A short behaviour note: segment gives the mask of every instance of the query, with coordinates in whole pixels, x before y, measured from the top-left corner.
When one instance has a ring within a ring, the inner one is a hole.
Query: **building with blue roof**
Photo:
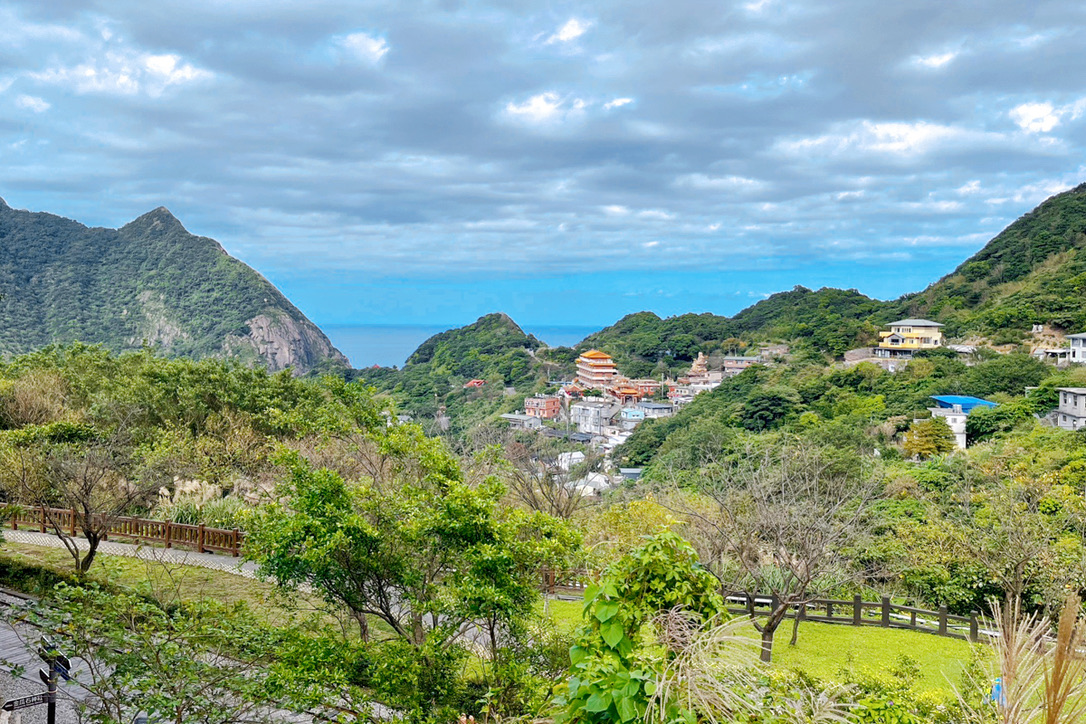
[[[940,408],[947,409],[953,409],[958,408],[967,415],[978,406],[995,407],[998,403],[971,396],[953,395],[937,395],[932,397]]]
[[[996,407],[998,403],[971,396],[953,395],[937,395],[931,397],[936,403],[936,407],[928,408],[933,417],[940,417],[944,419],[954,434],[956,446],[960,449],[965,449],[967,445],[966,428],[966,421],[969,414],[978,407]]]

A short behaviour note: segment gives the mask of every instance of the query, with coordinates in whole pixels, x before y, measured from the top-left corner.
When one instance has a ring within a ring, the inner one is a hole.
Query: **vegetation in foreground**
[[[1018,615],[1058,617],[1069,591],[1082,590],[1086,444],[1081,435],[1042,427],[1031,415],[978,418],[977,445],[965,452],[905,451],[909,441],[891,418],[914,411],[939,384],[988,384],[1012,391],[1033,374],[1040,398],[1078,375],[996,358],[968,367],[934,354],[895,378],[869,368],[829,369],[812,359],[786,368],[749,370],[679,418],[650,454],[644,482],[598,498],[576,494],[569,473],[537,474],[556,453],[574,449],[481,426],[452,445],[398,419],[388,400],[363,384],[335,378],[299,379],[219,361],[164,360],[145,353],[116,356],[95,347],[46,349],[0,366],[0,480],[6,503],[70,507],[107,517],[126,513],[232,523],[245,529],[268,587],[289,593],[305,586],[329,613],[315,619],[312,604],[281,597],[282,619],[222,599],[213,605],[186,595],[99,578],[106,568],[96,556],[68,554],[72,573],[62,581],[36,578],[49,595],[37,615],[70,651],[94,656],[97,647],[127,650],[134,656],[102,672],[142,666],[142,622],[158,635],[205,653],[208,661],[248,661],[277,699],[257,699],[243,716],[257,719],[277,707],[320,708],[335,717],[366,718],[376,703],[404,720],[446,722],[463,713],[496,720],[554,717],[569,722],[641,720],[789,721],[789,711],[828,712],[847,721],[983,721],[995,713],[932,685],[928,664],[912,652],[871,672],[859,647],[852,662],[813,663],[802,655],[821,630],[802,623],[791,646],[789,611],[815,597],[892,596],[897,602],[998,616],[992,600]],[[545,625],[539,588],[544,567],[593,582],[574,632]],[[762,619],[758,638],[722,610],[722,595],[738,591],[775,595],[781,609]],[[970,658],[952,683],[982,703],[994,664]],[[117,684],[160,693],[164,717],[185,697],[155,676],[110,681],[105,674],[98,690]],[[60,615],[93,632],[98,608],[130,626],[103,625],[99,639],[66,634]],[[222,696],[246,698],[245,684],[222,674]],[[229,639],[215,639],[206,628],[211,619],[221,620]],[[1008,392],[1001,407],[1013,413],[1024,401]],[[102,704],[102,722],[129,714]],[[769,398],[793,401],[779,416]],[[890,632],[869,634],[879,647]]]

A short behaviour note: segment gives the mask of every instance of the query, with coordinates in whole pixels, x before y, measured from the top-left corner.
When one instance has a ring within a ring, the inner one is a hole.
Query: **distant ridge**
[[[1025,341],[1036,323],[1063,331],[1086,331],[1086,183],[1051,197],[1020,218],[952,272],[922,291],[889,301],[874,300],[855,290],[828,288],[812,290],[800,286],[772,295],[731,317],[709,314],[686,314],[662,319],[649,311],[631,314],[585,339],[576,348],[599,347],[617,356],[623,369],[636,376],[651,373],[657,363],[675,364],[692,360],[698,351],[715,347],[740,351],[749,342],[773,339],[804,342],[818,350],[838,355],[848,349],[876,342],[878,329],[896,318],[921,317],[944,323],[947,336],[1005,344]]]
[[[280,370],[289,367],[302,374],[324,364],[347,366],[347,360],[315,325],[267,280],[242,262],[228,255],[216,240],[190,234],[166,207],[159,207],[116,229],[92,228],[52,214],[15,210],[0,198],[0,308],[4,318],[0,330],[0,354],[20,354],[51,344],[75,342],[100,343],[117,352],[150,347],[165,355],[196,357],[230,357]]]

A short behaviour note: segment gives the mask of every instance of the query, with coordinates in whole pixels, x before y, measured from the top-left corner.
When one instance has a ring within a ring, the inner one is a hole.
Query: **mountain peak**
[[[187,233],[187,231],[178,219],[164,206],[160,206],[142,215],[122,227],[120,231],[135,229],[165,233],[172,231],[179,231]]]

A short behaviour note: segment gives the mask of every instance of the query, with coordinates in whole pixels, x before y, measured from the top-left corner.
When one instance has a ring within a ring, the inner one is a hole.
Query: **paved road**
[[[136,544],[107,541],[100,544],[98,554],[132,557],[143,560],[163,562],[203,567],[237,575],[252,579],[256,578],[256,564],[251,562],[243,562],[238,558],[222,554],[200,553],[173,548],[169,549]],[[22,530],[15,531],[3,530],[4,541],[45,547],[64,548],[62,541],[54,534]],[[81,538],[75,538],[80,550],[87,550],[87,542]]]

